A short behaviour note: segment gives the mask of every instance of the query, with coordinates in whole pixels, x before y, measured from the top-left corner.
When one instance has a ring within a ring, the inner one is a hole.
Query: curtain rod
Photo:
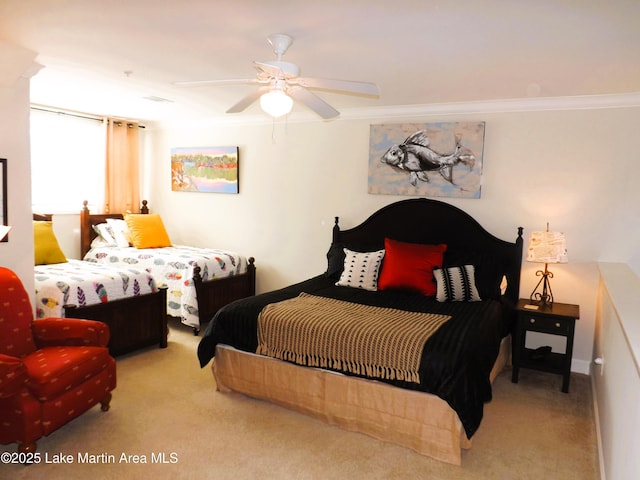
[[[30,109],[50,113],[75,117],[77,118],[81,118],[103,122],[105,118],[96,116],[94,115],[77,112],[66,111],[43,106],[31,105]],[[115,119],[111,119],[116,125],[120,126],[124,121]],[[147,127],[139,124],[138,127],[143,129]],[[126,122],[128,126],[133,126],[128,122]]]
[[[135,125],[134,124],[129,122],[112,119],[107,119],[107,121],[110,121],[117,126],[121,126],[125,123],[127,127],[131,128]],[[138,128],[143,128],[141,129],[147,128],[143,125],[138,124]]]
[[[95,115],[85,114],[78,112],[73,112],[60,110],[42,106],[36,106],[32,105],[30,109],[50,113],[75,117],[99,121],[102,122],[104,119]]]

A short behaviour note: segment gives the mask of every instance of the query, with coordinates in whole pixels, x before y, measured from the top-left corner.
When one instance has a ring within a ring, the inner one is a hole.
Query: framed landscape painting
[[[418,196],[480,198],[485,126],[484,122],[441,122],[422,124],[406,123],[382,125],[370,125],[370,139],[368,181],[368,193],[375,194],[412,195]]]
[[[239,193],[238,172],[238,147],[177,147],[171,149],[171,169],[172,191],[226,193],[235,194]]]

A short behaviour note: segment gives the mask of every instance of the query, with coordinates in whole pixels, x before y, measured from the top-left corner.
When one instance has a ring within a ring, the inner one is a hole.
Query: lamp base
[[[544,271],[540,270],[536,271],[536,275],[541,277],[538,283],[531,294],[530,299],[531,302],[541,305],[549,304],[549,305],[553,304],[553,296],[549,280],[551,278],[553,278],[553,272],[548,271],[547,264],[546,262]],[[542,285],[542,292],[537,292],[538,288]]]

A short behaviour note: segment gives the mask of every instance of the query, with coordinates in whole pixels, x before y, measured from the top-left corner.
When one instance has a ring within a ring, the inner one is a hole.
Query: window
[[[106,140],[106,123],[100,119],[78,115],[48,111],[32,108],[30,118],[32,207],[34,212],[49,213],[77,213],[82,207],[82,201],[87,200],[92,211],[98,212],[103,204],[104,188]]]

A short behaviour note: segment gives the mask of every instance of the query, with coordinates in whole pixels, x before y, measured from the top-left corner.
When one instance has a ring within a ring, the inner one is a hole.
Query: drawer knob
[[[558,322],[556,322],[555,325],[557,328],[560,328],[561,324]]]
[[[530,323],[533,324],[535,323],[535,319],[534,318],[530,318]]]

